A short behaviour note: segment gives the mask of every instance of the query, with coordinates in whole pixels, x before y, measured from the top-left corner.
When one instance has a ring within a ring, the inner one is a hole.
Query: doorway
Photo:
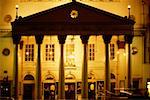
[[[91,100],[95,100],[96,98],[95,99],[96,95],[95,97],[96,93],[95,95],[96,87],[96,86],[95,82],[89,82],[88,85],[88,99]]]
[[[116,83],[115,82],[111,82],[111,92],[115,93],[115,89]]]
[[[75,100],[75,83],[65,83],[65,98],[68,100]]]
[[[44,100],[55,100],[55,93],[56,95],[55,90],[56,92],[55,87],[56,89],[55,83],[44,83]]]
[[[33,100],[34,98],[34,84],[24,84],[23,87],[23,100]]]

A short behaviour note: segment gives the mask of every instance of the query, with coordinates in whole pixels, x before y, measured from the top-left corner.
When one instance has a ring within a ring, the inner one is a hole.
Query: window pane
[[[110,46],[110,58],[112,61],[115,57],[115,45],[111,43]]]
[[[34,61],[34,44],[26,44],[25,49],[25,61]]]
[[[55,54],[54,56],[55,49],[54,46],[55,48],[54,44],[46,44],[45,49],[45,60],[48,61],[54,61]]]
[[[89,44],[88,47],[89,50],[87,51],[89,51],[88,54],[89,57],[88,57],[90,61],[96,60],[95,59],[95,44]]]

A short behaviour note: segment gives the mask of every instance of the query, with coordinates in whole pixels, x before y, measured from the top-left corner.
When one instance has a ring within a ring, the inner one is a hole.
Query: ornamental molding
[[[0,29],[0,36],[11,36],[11,29]]]
[[[0,29],[0,33],[6,33],[11,32],[11,29]]]

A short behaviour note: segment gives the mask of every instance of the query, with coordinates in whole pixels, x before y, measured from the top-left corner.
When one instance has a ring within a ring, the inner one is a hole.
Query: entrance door
[[[10,90],[11,92],[11,87],[10,89],[11,85],[9,82],[4,82],[0,84],[0,96],[3,97],[9,97],[11,95]]]
[[[95,100],[95,88],[96,90],[95,86],[95,82],[89,82],[88,85],[88,99],[91,100]]]
[[[142,94],[140,93],[141,91],[139,89],[139,79],[135,79],[134,81],[133,79],[133,86],[135,95],[136,94]]]
[[[34,93],[34,84],[24,84],[23,88],[24,86],[23,96],[23,100],[33,100],[34,98],[33,99]]]
[[[65,83],[65,98],[68,100],[75,100],[75,83]]]
[[[55,90],[56,86],[55,88],[55,83],[44,83],[44,100],[55,100]]]
[[[135,90],[139,89],[139,80],[137,79],[138,80],[133,80],[133,88],[137,89]]]
[[[111,82],[111,92],[115,93],[115,84],[116,86],[115,82]]]

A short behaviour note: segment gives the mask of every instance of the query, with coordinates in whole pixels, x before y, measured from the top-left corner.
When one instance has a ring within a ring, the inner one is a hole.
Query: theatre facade
[[[91,100],[109,97],[111,93],[118,94],[120,89],[128,90],[129,89],[141,89],[141,94],[144,95],[144,91],[147,87],[150,77],[149,72],[150,68],[143,64],[142,55],[143,55],[142,51],[143,49],[142,45],[143,38],[135,35],[135,24],[136,22],[130,14],[130,5],[127,9],[127,15],[123,17],[101,9],[73,0],[73,1],[45,10],[40,11],[23,17],[19,14],[19,9],[16,5],[16,15],[10,26],[11,26],[10,36],[7,36],[9,30],[2,33],[7,33],[1,36],[1,60],[0,64],[1,70],[0,83],[1,85],[0,96],[5,97],[10,96],[16,99],[33,100],[39,100],[74,99],[91,99]]]

